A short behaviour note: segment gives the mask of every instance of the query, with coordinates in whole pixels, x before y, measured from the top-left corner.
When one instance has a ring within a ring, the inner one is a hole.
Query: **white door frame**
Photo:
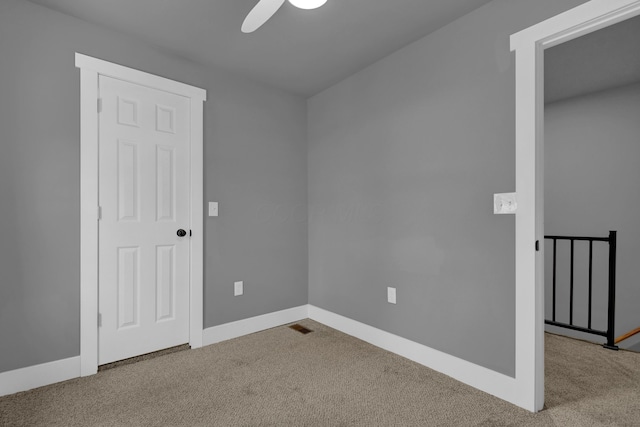
[[[98,80],[100,75],[106,76],[190,98],[190,192],[190,228],[193,234],[190,240],[190,264],[189,268],[190,284],[189,344],[194,348],[202,347],[203,321],[203,134],[203,104],[206,99],[206,91],[202,89],[136,70],[77,53],[75,53],[75,66],[80,69],[81,87],[80,109],[81,127],[80,143],[81,179],[81,253],[80,296],[80,346],[81,376],[96,374],[98,366],[98,186],[98,143],[99,139],[98,104],[99,91]]]
[[[516,189],[518,205],[516,216],[516,361],[516,378],[522,378],[533,393],[527,400],[527,409],[537,411],[542,409],[544,401],[544,178],[544,100],[543,93],[544,71],[544,50],[630,18],[640,14],[640,0],[593,0],[511,36],[511,50],[515,51],[516,77]],[[536,241],[540,242],[540,252],[535,251]]]

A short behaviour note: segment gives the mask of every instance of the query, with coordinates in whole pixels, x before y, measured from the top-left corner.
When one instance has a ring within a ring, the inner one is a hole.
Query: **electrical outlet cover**
[[[234,296],[238,296],[243,295],[243,282],[241,281],[237,281],[239,282],[234,282]]]
[[[387,292],[388,302],[392,304],[396,304],[396,288],[392,287],[388,287],[387,290]]]
[[[218,202],[209,202],[209,211],[208,213],[210,217],[217,217],[218,215]]]

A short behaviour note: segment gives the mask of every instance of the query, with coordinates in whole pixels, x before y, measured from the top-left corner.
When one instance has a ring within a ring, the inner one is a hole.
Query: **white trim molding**
[[[518,210],[516,214],[516,381],[521,389],[526,391],[520,406],[531,411],[540,411],[544,404],[544,251],[535,251],[535,242],[544,240],[544,167],[543,163],[544,137],[544,101],[543,94],[544,72],[544,50],[630,18],[640,15],[640,0],[593,0],[511,36],[511,50],[515,52],[516,76],[516,191],[518,199]]]
[[[317,307],[310,304],[309,309],[309,318],[347,334],[447,375],[459,381],[519,406],[524,407],[528,397],[528,392],[520,387],[520,382],[514,378],[431,348],[421,344]]]
[[[161,90],[202,102],[206,100],[206,90],[162,77],[106,61],[79,53],[75,53],[75,67],[84,70],[92,70],[97,72],[101,75],[124,80],[133,83]]]
[[[96,374],[98,365],[98,147],[99,132],[97,107],[98,97],[98,80],[100,75],[106,76],[179,95],[190,99],[191,132],[190,167],[190,182],[191,186],[190,203],[190,226],[193,234],[190,240],[190,313],[189,342],[192,348],[202,347],[203,321],[203,236],[204,231],[203,192],[204,185],[203,166],[203,103],[206,99],[206,90],[81,54],[75,53],[75,66],[80,69],[81,93],[80,105],[81,115],[81,155],[81,257],[80,372],[82,376]]]
[[[87,375],[81,372],[82,363],[81,356],[69,358],[18,369],[0,373],[0,396],[16,393]],[[213,327],[200,331],[200,346],[212,344],[294,322],[308,318],[308,304],[297,307],[287,309]]]
[[[261,331],[305,319],[309,317],[308,312],[308,305],[301,306],[249,318],[212,327],[205,329],[203,335],[203,345],[208,345],[231,339]]]
[[[0,396],[6,395],[28,390],[79,377],[80,375],[80,356],[69,358],[0,373]]]
[[[209,345],[258,332],[309,318],[349,335],[433,369],[478,389],[519,406],[524,407],[530,393],[520,387],[521,382],[516,379],[396,335],[312,305],[303,305],[292,308],[253,317],[205,329],[202,334],[202,345]],[[81,376],[81,360],[80,356],[7,372],[0,374],[0,395],[9,394],[30,389]]]

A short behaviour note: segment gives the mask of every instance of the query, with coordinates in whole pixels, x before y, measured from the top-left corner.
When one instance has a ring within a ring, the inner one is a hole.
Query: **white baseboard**
[[[208,328],[203,331],[203,345],[208,345],[309,318],[335,329],[433,369],[471,386],[522,407],[522,403],[518,397],[518,385],[515,379],[448,354],[354,320],[311,305],[301,306]],[[80,377],[80,356],[70,358],[6,372],[0,374],[0,396],[14,393],[74,378]]]
[[[16,393],[78,377],[80,376],[80,356],[69,358],[51,362],[0,373],[0,396]]]
[[[522,407],[522,403],[517,392],[517,384],[515,378],[510,377],[437,350],[354,320],[311,305],[309,305],[309,318],[335,329],[435,370],[480,390]]]
[[[81,360],[79,356],[0,373],[0,396],[11,394],[79,377],[81,376]],[[297,307],[225,324],[203,330],[203,345],[207,345],[245,335],[289,323],[308,318],[308,304]]]
[[[308,318],[308,305],[301,306],[253,317],[208,328],[203,331],[203,345],[208,345],[246,335],[297,321]]]

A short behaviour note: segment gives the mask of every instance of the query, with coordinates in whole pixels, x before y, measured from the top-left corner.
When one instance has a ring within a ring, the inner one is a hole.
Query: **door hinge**
[[[192,234],[192,230],[189,230],[189,235],[191,238]]]
[[[101,206],[98,206],[97,209],[97,219],[100,220],[102,219],[102,210]]]
[[[101,313],[98,313],[98,327],[101,327],[102,325],[102,317]]]
[[[538,251],[540,250],[539,240],[536,240],[535,245],[535,250]]]
[[[102,100],[103,99],[99,98],[97,100],[97,112],[100,113],[102,112]]]

